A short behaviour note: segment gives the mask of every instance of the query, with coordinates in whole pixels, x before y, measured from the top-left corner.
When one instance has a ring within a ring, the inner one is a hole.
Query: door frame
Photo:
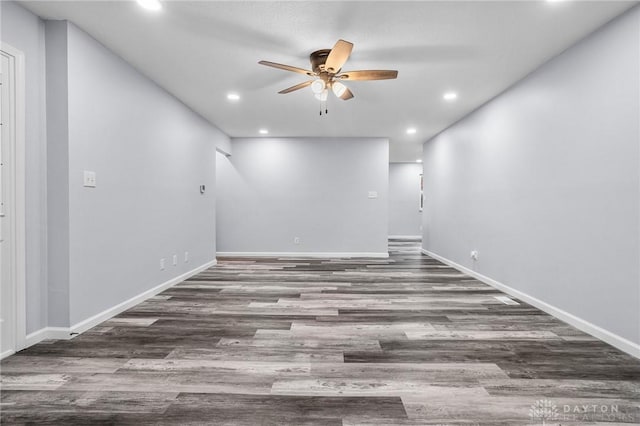
[[[25,348],[26,344],[26,212],[25,206],[26,202],[25,143],[26,121],[25,98],[25,60],[23,52],[3,42],[0,45],[0,54],[9,58],[9,65],[13,72],[13,80],[14,86],[11,101],[14,113],[13,117],[12,136],[10,140],[13,165],[13,175],[11,179],[12,186],[9,191],[9,197],[13,202],[12,211],[14,219],[12,223],[13,228],[11,245],[12,259],[11,275],[14,287],[15,302],[14,309],[15,320],[14,351],[18,351]]]

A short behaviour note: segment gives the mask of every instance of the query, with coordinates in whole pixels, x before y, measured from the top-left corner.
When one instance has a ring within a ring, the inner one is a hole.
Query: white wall
[[[389,236],[421,236],[422,214],[419,207],[420,193],[420,176],[423,172],[421,163],[391,163],[389,166]]]
[[[314,253],[387,255],[388,199],[388,139],[373,138],[256,138],[252,139],[232,139],[233,156],[229,157],[218,156],[218,216],[217,221],[218,253]],[[368,198],[368,191],[377,191],[378,197],[373,199]],[[300,237],[300,244],[294,244],[294,237]]]
[[[13,2],[0,1],[0,37],[2,41],[23,52],[25,56],[26,124],[25,141],[26,171],[26,298],[28,302],[26,308],[26,321],[27,333],[40,329],[47,324],[47,285],[46,184],[47,175],[46,140],[45,85],[45,35],[44,23],[37,17]]]
[[[424,162],[426,201],[423,242],[424,248],[533,297],[636,344],[640,342],[640,163],[640,9],[637,7],[546,64],[521,82],[463,120],[424,144]],[[474,264],[469,257],[470,250],[479,250],[479,260]]]

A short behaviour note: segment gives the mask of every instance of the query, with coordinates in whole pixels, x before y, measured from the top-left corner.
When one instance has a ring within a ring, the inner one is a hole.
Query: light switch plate
[[[96,187],[96,173],[92,171],[84,171],[84,187]]]

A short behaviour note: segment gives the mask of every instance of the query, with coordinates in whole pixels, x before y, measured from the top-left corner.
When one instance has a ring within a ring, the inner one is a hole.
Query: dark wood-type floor
[[[524,303],[509,306],[494,298],[503,294],[435,260],[420,254],[416,242],[390,241],[390,259],[224,259],[217,265],[69,341],[44,341],[1,362],[1,423],[6,424],[130,424],[337,425],[386,424],[409,425],[438,424],[553,424],[640,423],[640,362]]]

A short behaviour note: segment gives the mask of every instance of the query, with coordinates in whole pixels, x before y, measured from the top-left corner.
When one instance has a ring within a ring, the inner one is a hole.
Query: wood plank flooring
[[[524,303],[506,305],[495,297],[505,295],[419,252],[419,242],[391,240],[390,259],[222,259],[217,265],[69,341],[44,341],[1,362],[0,423],[4,424],[96,425],[100,424],[251,425],[415,425],[442,424],[533,425],[640,424],[640,362]]]

